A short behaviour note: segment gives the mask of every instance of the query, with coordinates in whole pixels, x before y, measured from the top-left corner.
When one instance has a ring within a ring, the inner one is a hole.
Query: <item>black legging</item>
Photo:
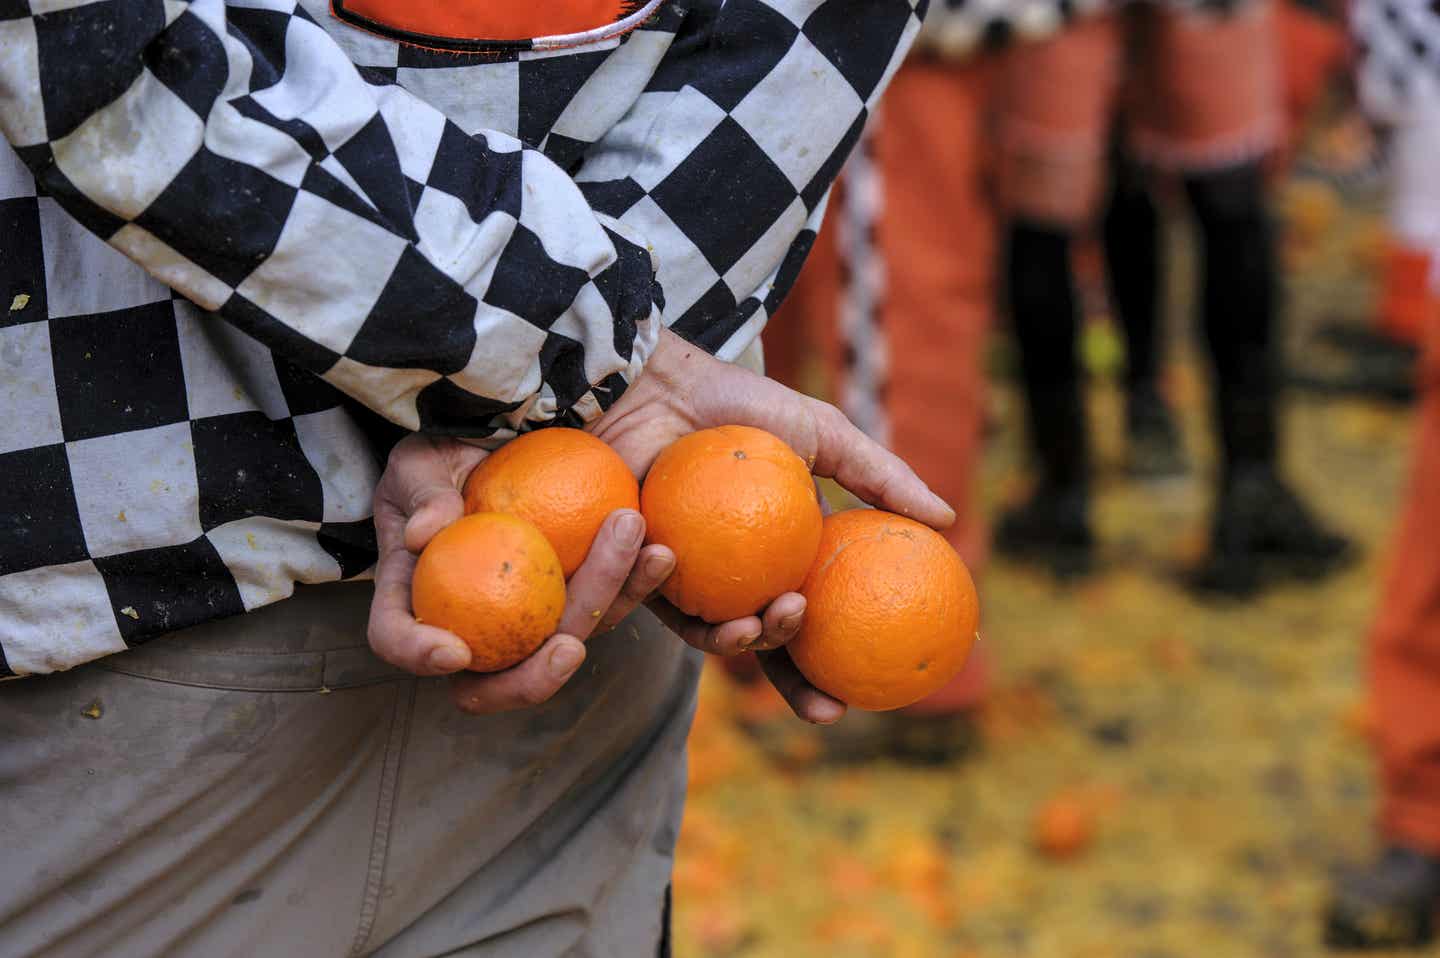
[[[1277,388],[1274,349],[1277,290],[1273,228],[1268,217],[1263,176],[1258,163],[1186,177],[1183,184],[1200,232],[1202,290],[1199,307],[1213,368],[1216,415],[1226,468],[1273,465],[1276,451],[1275,429]],[[1017,219],[1009,228],[1006,284],[1018,347],[1032,441],[1045,480],[1054,484],[1083,483],[1087,465],[1076,342],[1079,320],[1071,261],[1072,232],[1047,225]],[[1158,367],[1157,322],[1160,260],[1157,213],[1149,199],[1122,181],[1106,220],[1107,255],[1120,269],[1111,271],[1115,305],[1132,346],[1129,385],[1153,385]]]
[[[1010,226],[1006,270],[1006,289],[1017,341],[1031,445],[1040,466],[1042,485],[1054,487],[1084,485],[1088,471],[1087,440],[1076,348],[1078,312],[1070,260],[1071,236],[1067,231],[1017,220]]]
[[[1187,178],[1184,190],[1200,227],[1203,288],[1200,305],[1203,328],[1213,364],[1215,408],[1227,468],[1275,464],[1278,375],[1275,344],[1279,297],[1274,231],[1267,208],[1263,173],[1258,163]]]
[[[1103,220],[1103,237],[1108,283],[1112,304],[1126,341],[1126,387],[1130,395],[1157,392],[1161,350],[1160,293],[1164,268],[1159,212],[1143,172],[1127,161],[1120,160],[1111,164],[1115,179]]]

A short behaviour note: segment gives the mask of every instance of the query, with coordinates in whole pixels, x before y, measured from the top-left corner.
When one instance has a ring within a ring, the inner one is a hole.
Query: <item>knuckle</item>
[[[829,430],[834,430],[849,425],[849,420],[839,407],[830,402],[818,401],[815,409],[817,421],[822,428]]]
[[[388,631],[373,621],[367,628],[367,641],[371,649],[376,655],[384,660],[393,664]]]
[[[385,471],[390,472],[402,470],[408,462],[413,446],[413,437],[406,437],[392,447],[386,459]]]

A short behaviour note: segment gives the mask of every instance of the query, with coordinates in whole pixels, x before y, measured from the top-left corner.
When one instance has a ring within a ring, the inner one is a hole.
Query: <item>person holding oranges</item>
[[[469,653],[454,635],[418,622],[410,607],[410,580],[418,553],[442,530],[465,514],[465,481],[488,454],[481,448],[455,441],[415,435],[398,443],[376,493],[376,523],[380,554],[370,626],[371,644],[382,658],[417,674],[452,673],[452,697],[461,710],[487,714],[531,707],[551,699],[577,671],[588,653],[584,641],[600,624],[614,627],[647,601],[672,631],[697,650],[724,655],[757,651],[768,677],[802,719],[828,725],[843,717],[845,706],[809,685],[780,649],[799,632],[805,609],[805,599],[794,591],[780,595],[758,616],[745,616],[716,624],[684,613],[654,595],[676,567],[673,550],[658,544],[640,545],[645,533],[643,518],[632,510],[617,510],[606,523],[585,561],[568,581],[566,609],[561,628],[521,664],[496,675],[460,673],[462,667],[437,669],[430,663],[451,654],[469,664]],[[922,483],[904,462],[862,435],[836,408],[689,347],[669,332],[662,335],[654,381],[644,378],[589,430],[616,450],[637,475],[644,475],[663,448],[685,435],[710,426],[748,423],[770,431],[810,462],[815,475],[832,477],[861,499],[943,529],[954,521],[954,512]],[[623,527],[638,524],[632,540]]]
[[[696,657],[641,605],[676,564],[630,507],[605,518],[536,652],[507,671],[480,674],[463,639],[414,617],[415,554],[463,511],[462,481],[493,447],[543,426],[586,427],[640,476],[675,438],[730,421],[764,427],[863,498],[940,526],[952,516],[905,467],[829,409],[736,366],[799,271],[834,175],[920,24],[906,0],[719,0],[531,5],[352,0],[0,4],[0,364],[0,464],[8,505],[0,524],[0,677],[0,847],[0,951],[8,955],[297,954],[651,955],[664,948],[664,900],[684,790],[683,748],[699,670]],[[779,647],[796,632],[805,601],[793,592],[732,622],[704,623],[659,606],[667,623],[706,651]],[[775,651],[770,675],[804,717],[829,722],[842,712]]]

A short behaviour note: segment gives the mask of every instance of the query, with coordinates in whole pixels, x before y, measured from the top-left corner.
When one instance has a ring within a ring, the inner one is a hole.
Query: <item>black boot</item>
[[[1268,585],[1288,579],[1316,580],[1336,571],[1352,560],[1354,551],[1348,539],[1329,530],[1267,465],[1233,468],[1222,482],[1212,522],[1210,555],[1194,576],[1194,585],[1202,591],[1238,597],[1247,596]]]
[[[1019,222],[1010,228],[1006,279],[1024,386],[1031,451],[1039,472],[1039,483],[1028,500],[1002,517],[996,528],[995,546],[1002,554],[1044,562],[1055,574],[1066,577],[1089,571],[1093,544],[1088,518],[1088,443],[1076,343],[1079,320],[1070,262],[1070,234],[1046,226]]]
[[[1391,846],[1373,864],[1345,873],[1335,882],[1325,916],[1325,945],[1335,950],[1371,950],[1424,947],[1435,939],[1435,912],[1440,903],[1440,859],[1409,848]]]
[[[1183,475],[1188,471],[1188,464],[1179,433],[1169,406],[1153,386],[1137,385],[1128,389],[1126,415],[1128,448],[1127,471],[1136,478],[1168,478]]]
[[[1404,404],[1415,399],[1418,351],[1414,346],[1359,324],[1334,321],[1321,327],[1292,363],[1288,378],[1297,388],[1324,395],[1350,395]]]
[[[1088,515],[1088,495],[1084,486],[1055,487],[1041,483],[1027,500],[1003,514],[996,528],[994,544],[997,551],[1010,557],[1043,563],[1056,578],[1067,579],[1087,575],[1092,571],[1094,546]]]
[[[1211,555],[1194,580],[1204,590],[1244,596],[1277,578],[1317,578],[1341,566],[1351,553],[1349,541],[1325,528],[1277,475],[1279,378],[1275,350],[1279,295],[1273,228],[1266,208],[1265,177],[1258,163],[1194,175],[1184,185],[1202,234],[1203,284],[1201,310],[1214,369],[1215,411],[1225,464],[1213,519]]]

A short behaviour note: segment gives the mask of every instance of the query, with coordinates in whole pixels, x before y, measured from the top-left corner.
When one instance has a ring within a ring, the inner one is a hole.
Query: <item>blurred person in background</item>
[[[1372,141],[1390,178],[1379,299],[1370,329],[1354,329],[1344,341],[1364,356],[1390,361],[1361,366],[1361,372],[1372,373],[1362,385],[1383,395],[1412,395],[1415,356],[1424,344],[1437,262],[1435,240],[1437,207],[1440,203],[1434,169],[1428,161],[1438,154],[1433,118],[1427,116],[1423,98],[1429,95],[1423,64],[1428,48],[1425,38],[1398,39],[1402,29],[1411,34],[1422,28],[1404,25],[1406,3],[1394,6],[1395,31],[1386,31],[1387,13],[1366,1],[1355,7],[1356,43],[1365,66],[1356,73],[1358,98],[1374,134]],[[1408,42],[1410,63],[1406,63],[1391,44]],[[1396,372],[1410,377],[1410,382],[1393,383]]]
[[[1419,419],[1407,494],[1377,614],[1369,636],[1369,702],[1374,714],[1380,777],[1379,854],[1369,864],[1346,871],[1335,881],[1326,921],[1326,939],[1335,948],[1411,947],[1428,943],[1435,938],[1434,914],[1440,905],[1440,533],[1440,301],[1435,270],[1431,268],[1416,310],[1424,341],[1419,378]],[[1366,110],[1391,136],[1392,224],[1408,245],[1433,264],[1440,255],[1440,9],[1426,0],[1359,0],[1352,12],[1357,47],[1360,52],[1359,89]]]
[[[867,127],[833,197],[829,217],[784,309],[765,334],[767,371],[797,389],[812,372],[858,426],[901,456],[955,511],[959,519],[945,534],[975,573],[984,567],[989,534],[973,489],[981,453],[985,399],[984,346],[995,316],[997,219],[991,180],[993,152],[990,146],[998,82],[1008,48],[1048,36],[1072,17],[1099,5],[1048,0],[933,0],[915,49],[898,71],[883,105]],[[881,722],[887,751],[938,761],[962,741],[953,722],[984,697],[988,657],[981,643],[958,679],[930,698]],[[851,719],[850,735],[862,724]]]
[[[1126,398],[1127,471],[1136,478],[1165,478],[1186,473],[1187,459],[1176,421],[1162,387],[1166,324],[1163,314],[1165,272],[1161,206],[1152,177],[1125,147],[1123,135],[1111,136],[1111,182],[1100,230],[1111,309],[1122,330],[1126,356],[1123,386]],[[1271,154],[1270,173],[1273,179],[1288,172],[1299,140],[1318,102],[1346,62],[1347,40],[1343,22],[1314,0],[1281,0],[1276,6],[1275,42],[1281,76],[1284,129],[1279,147]]]
[[[1154,173],[1176,178],[1198,225],[1201,260],[1201,316],[1214,373],[1214,407],[1222,458],[1211,528],[1210,556],[1194,578],[1196,586],[1228,594],[1249,594],[1275,575],[1319,575],[1337,566],[1348,552],[1348,541],[1327,529],[1280,477],[1278,467],[1277,271],[1274,234],[1267,211],[1265,159],[1281,142],[1284,126],[1273,10],[1267,0],[1222,4],[1156,1],[1085,18],[1051,39],[1015,48],[1006,65],[1002,134],[1002,192],[1008,216],[1006,288],[1020,354],[1030,440],[1040,473],[1031,497],[1001,518],[995,547],[1015,556],[1041,559],[1059,574],[1082,572],[1091,566],[1094,544],[1089,513],[1089,446],[1076,344],[1079,319],[1072,262],[1075,238],[1094,218],[1104,189],[1106,144],[1117,113],[1126,159],[1107,226],[1106,253],[1112,262],[1126,262],[1112,283],[1115,308],[1125,328],[1155,330],[1159,295],[1157,244],[1133,239],[1155,229],[1138,197]],[[1132,435],[1174,435],[1169,413],[1154,382],[1154,349],[1139,349],[1127,392]]]

